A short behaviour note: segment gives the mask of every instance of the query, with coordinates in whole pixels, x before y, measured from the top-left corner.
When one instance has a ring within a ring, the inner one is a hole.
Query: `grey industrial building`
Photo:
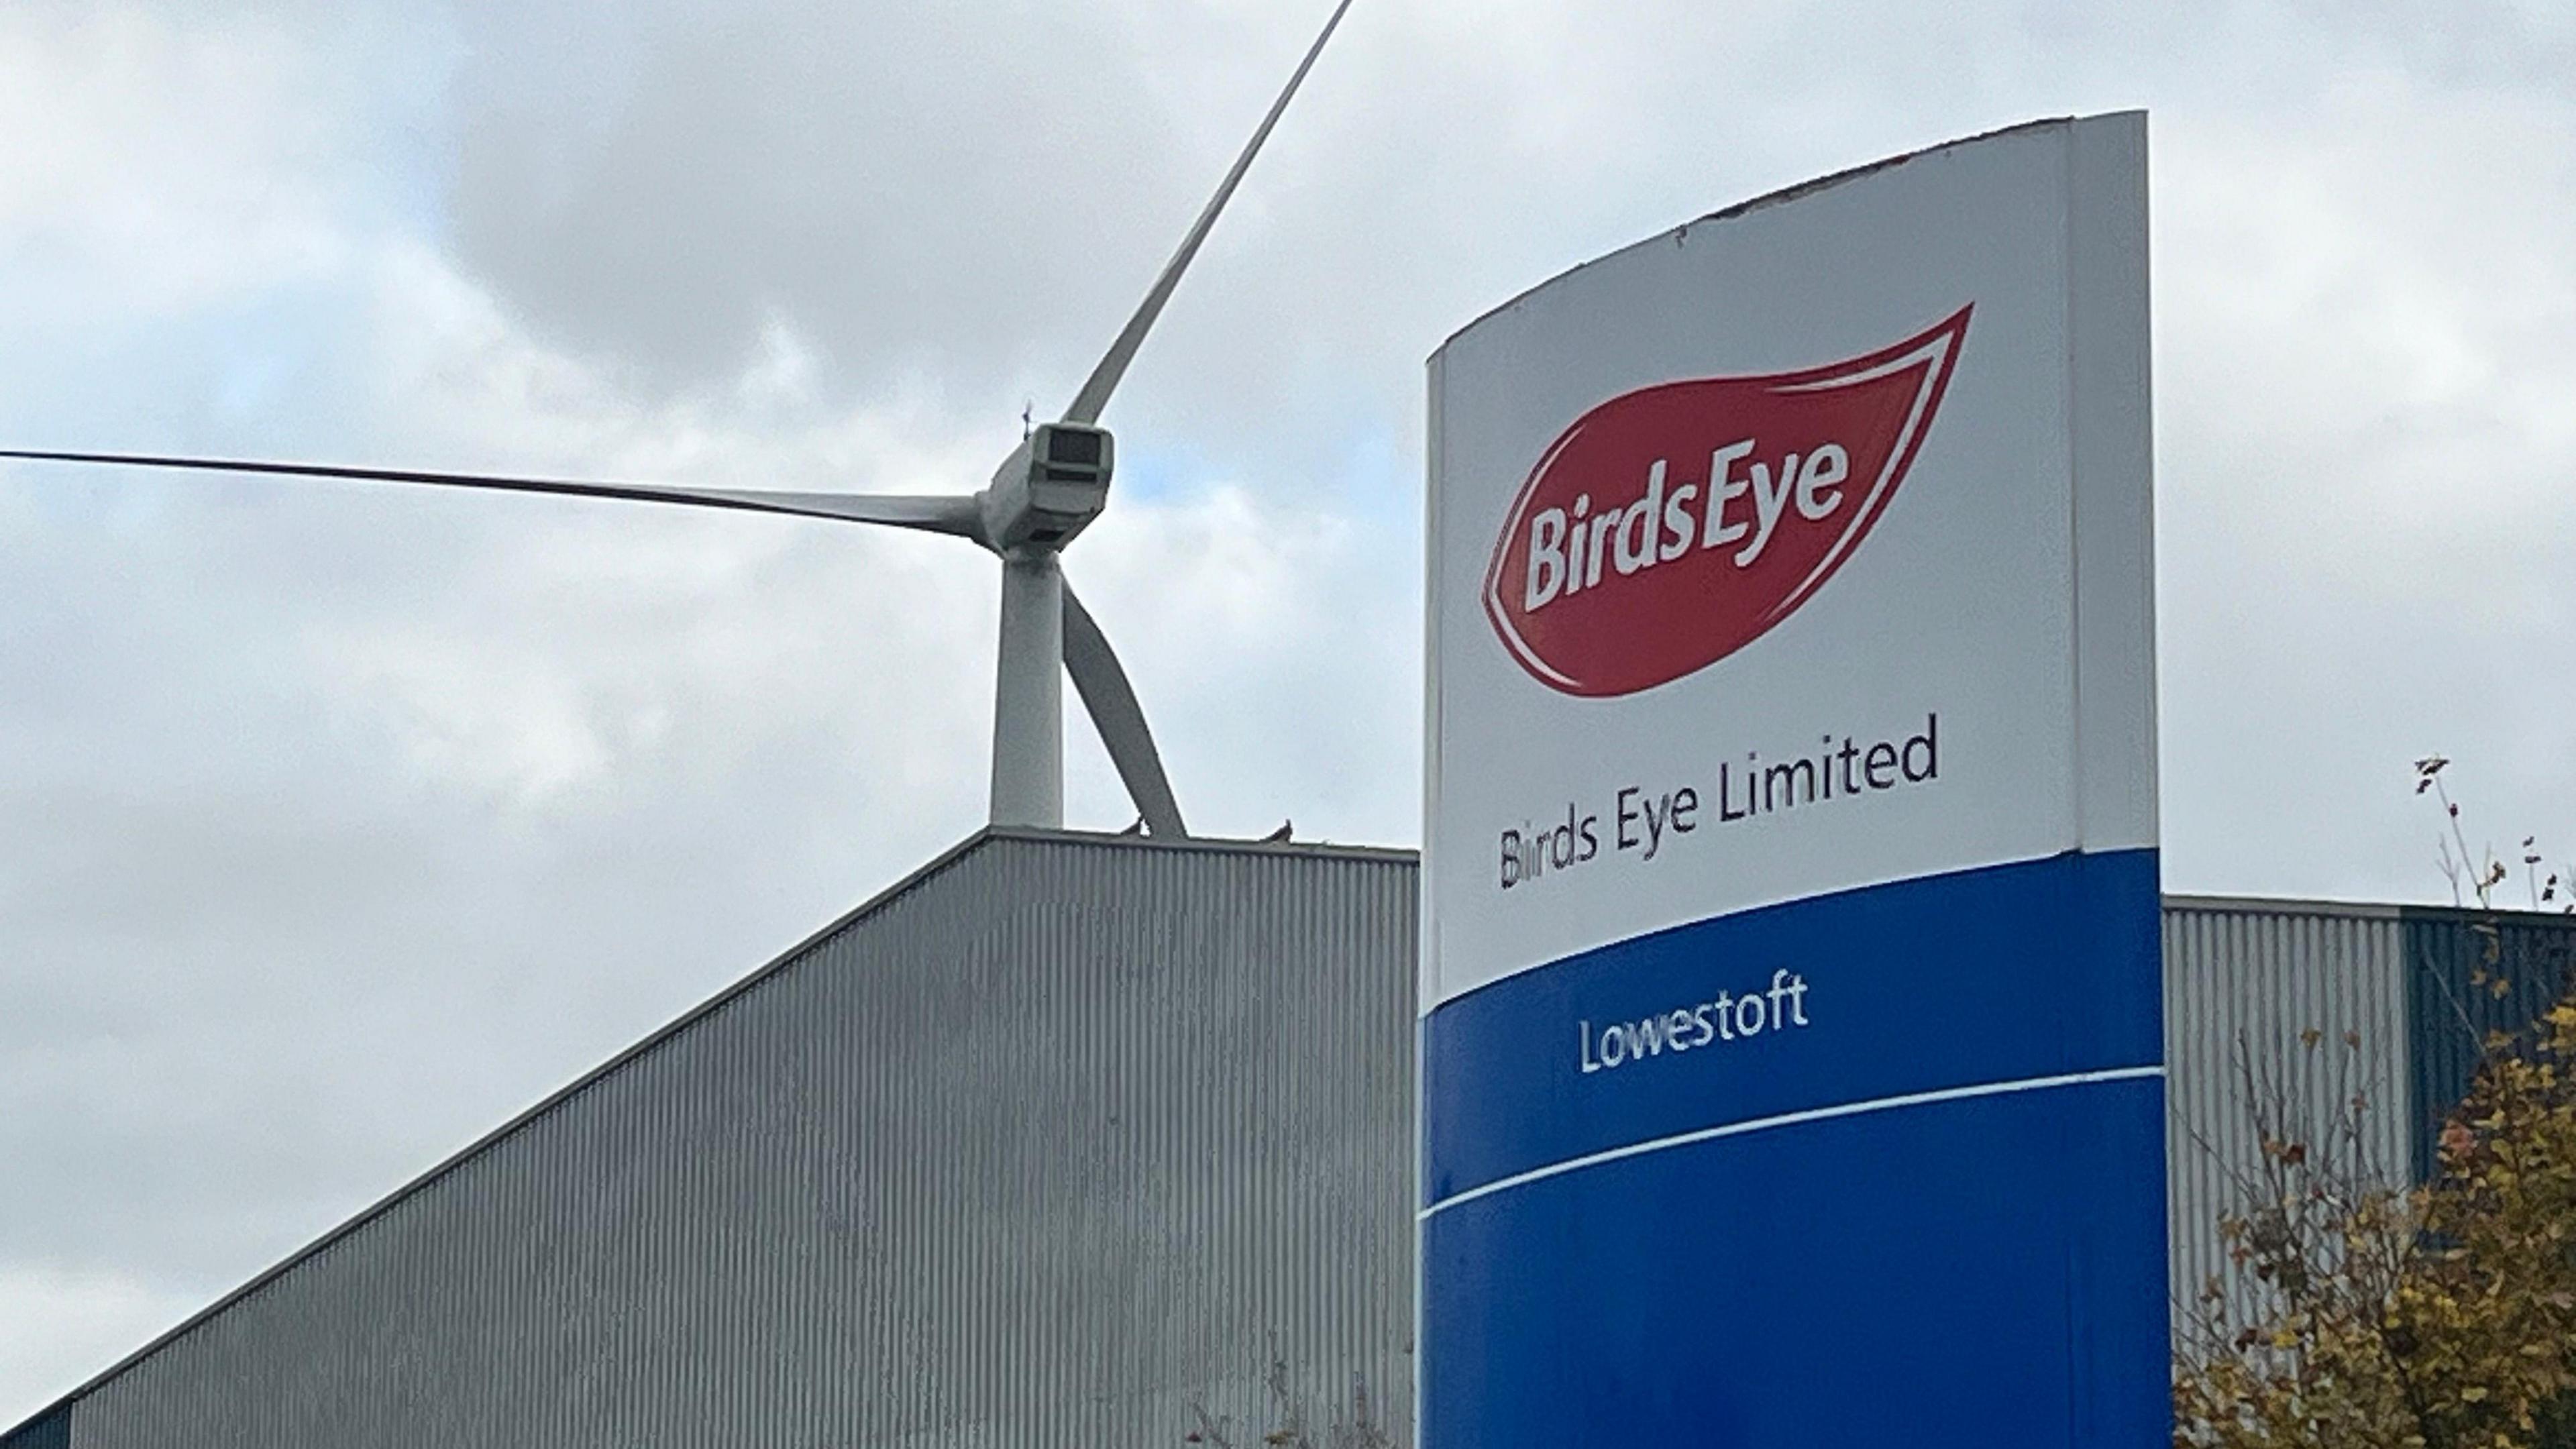
[[[1409,852],[989,830],[977,835],[774,962],[0,1437],[0,1449],[520,1449],[525,1446],[1179,1445],[1205,1421],[1257,1442],[1279,1382],[1317,1417],[1367,1411],[1402,1437],[1410,1416],[1415,860]],[[2379,1103],[2374,1149],[2394,1175],[2426,1170],[2435,1123],[2465,1087],[2486,1029],[2523,1025],[2561,984],[2576,925],[2559,917],[2173,896],[2164,911],[2174,1283],[2186,1295],[2221,1264],[2213,1224],[2253,1152],[2245,1086],[2270,1074],[2364,1083]],[[2508,961],[2506,994],[2468,987],[2492,940]]]

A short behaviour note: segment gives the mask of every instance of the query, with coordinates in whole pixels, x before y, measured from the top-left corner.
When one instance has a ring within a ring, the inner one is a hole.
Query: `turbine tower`
[[[1064,580],[1060,554],[1106,507],[1114,464],[1114,441],[1098,420],[1161,311],[1352,2],[1341,0],[1200,214],[1060,420],[1031,427],[979,492],[957,495],[878,495],[721,489],[653,483],[569,480],[288,462],[0,448],[3,459],[427,485],[576,496],[757,512],[923,530],[967,539],[997,556],[1001,571],[1000,621],[990,784],[990,822],[998,826],[1062,827],[1062,678],[1068,672],[1149,834],[1185,836],[1184,822],[1131,684],[1106,637]]]

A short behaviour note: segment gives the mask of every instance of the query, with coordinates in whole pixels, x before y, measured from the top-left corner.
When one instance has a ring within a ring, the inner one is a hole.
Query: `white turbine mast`
[[[1183,820],[1134,691],[1109,642],[1064,580],[1059,554],[1106,506],[1114,462],[1114,439],[1097,422],[1145,337],[1352,2],[1341,0],[1131,318],[1085,381],[1061,420],[1031,427],[982,489],[971,495],[877,495],[720,489],[670,484],[567,480],[288,462],[0,448],[0,459],[159,468],[539,493],[739,510],[915,529],[963,537],[996,555],[1001,565],[1000,622],[990,785],[991,824],[1055,829],[1062,826],[1062,677],[1068,672],[1149,833],[1167,838],[1186,835]]]

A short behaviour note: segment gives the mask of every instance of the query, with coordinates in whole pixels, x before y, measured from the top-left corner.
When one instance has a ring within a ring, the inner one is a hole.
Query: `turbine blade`
[[[648,502],[870,523],[948,533],[981,541],[980,513],[973,498],[908,495],[863,495],[711,489],[680,485],[569,480],[284,462],[169,456],[0,449],[0,459],[129,467],[165,468],[285,477],[412,484]]]
[[[1085,425],[1096,423],[1139,347],[1284,111],[1348,9],[1352,0],[1341,0],[1245,148],[1105,356],[1098,363],[1065,414],[1065,421]]]
[[[818,518],[867,523],[948,534],[980,543],[984,541],[980,506],[972,495],[895,495],[754,491],[692,490],[698,497],[724,507],[722,500],[738,500],[738,506]]]
[[[1063,591],[1063,659],[1090,716],[1150,834],[1159,838],[1186,838],[1185,826],[1132,686],[1103,633],[1067,583]]]

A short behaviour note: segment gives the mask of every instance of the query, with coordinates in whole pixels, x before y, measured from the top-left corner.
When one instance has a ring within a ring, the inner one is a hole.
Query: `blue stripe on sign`
[[[1812,1109],[1714,1127],[1612,1149],[1505,1178],[1457,1194],[1417,1213],[1417,1218],[1426,1218],[1482,1197],[1552,1177],[1656,1151],[1662,1151],[1726,1137],[1870,1113],[1982,1097],[2164,1076],[2163,1066],[2147,1066],[1961,1087]]]
[[[1520,973],[1443,1004],[1422,1021],[1423,1204],[1431,1209],[1484,1188],[1663,1142],[1696,1141],[1729,1127],[2001,1084],[2150,1069],[2161,1060],[2157,854],[2141,850],[2059,856],[1836,893],[1665,930]]]
[[[1715,1445],[1743,1449],[2152,1449],[2170,1438],[2161,1081],[2137,1075],[2056,1090],[1999,1093],[1822,1119],[1789,1130],[1744,1133],[1632,1156],[1453,1204],[1422,1222],[1420,1408],[1423,1449],[1535,1449],[1576,1444]]]

